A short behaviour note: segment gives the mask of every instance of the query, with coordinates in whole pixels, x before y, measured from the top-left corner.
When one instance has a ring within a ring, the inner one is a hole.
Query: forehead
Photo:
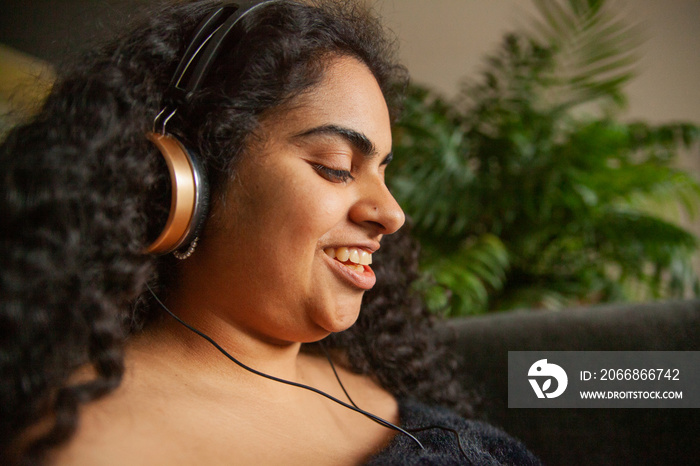
[[[333,125],[345,127],[366,135],[382,154],[391,151],[391,126],[388,108],[378,83],[371,72],[363,63],[352,57],[332,57],[325,66],[323,77],[319,84],[306,93],[294,100],[288,108],[277,113],[273,111],[263,122],[263,127],[270,131],[297,134],[311,128],[324,125]]]

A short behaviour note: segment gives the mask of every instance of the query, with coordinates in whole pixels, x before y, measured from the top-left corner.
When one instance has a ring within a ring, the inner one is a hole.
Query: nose
[[[394,233],[405,223],[405,215],[398,203],[389,190],[383,180],[377,180],[376,182],[363,186],[360,198],[353,206],[350,212],[351,220],[356,223],[373,227],[379,233],[385,235]]]

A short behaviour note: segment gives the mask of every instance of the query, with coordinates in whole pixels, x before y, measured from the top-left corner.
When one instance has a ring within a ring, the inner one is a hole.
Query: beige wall
[[[527,17],[535,12],[532,0],[370,0],[382,14],[385,21],[399,36],[402,57],[416,82],[428,84],[449,96],[455,94],[462,76],[476,77],[484,56],[494,50],[505,32],[516,29],[519,24],[527,23]],[[641,46],[640,75],[628,85],[629,99],[628,118],[641,118],[653,122],[665,122],[671,120],[690,120],[700,124],[700,0],[629,0],[615,2],[626,11],[631,20],[642,23],[648,40]]]

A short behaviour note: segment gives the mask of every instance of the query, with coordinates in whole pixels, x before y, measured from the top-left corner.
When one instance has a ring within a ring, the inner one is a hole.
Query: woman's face
[[[395,232],[404,223],[404,214],[384,184],[384,173],[390,158],[392,142],[388,109],[376,80],[365,66],[353,58],[333,58],[321,83],[287,110],[268,115],[262,123],[259,139],[236,165],[236,174],[227,189],[224,201],[216,204],[198,249],[188,261],[199,271],[198,291],[208,309],[226,321],[251,334],[275,342],[313,341],[352,326],[358,315],[363,293],[374,285],[375,276],[367,262],[378,248],[383,235]]]

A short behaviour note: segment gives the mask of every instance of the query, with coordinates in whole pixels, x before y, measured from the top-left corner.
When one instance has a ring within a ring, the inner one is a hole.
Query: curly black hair
[[[127,338],[164,314],[146,295],[147,284],[167,295],[172,258],[143,255],[142,251],[162,226],[167,215],[167,175],[160,156],[144,136],[164,102],[167,85],[197,23],[219,3],[207,0],[164,5],[111,43],[94,48],[70,69],[61,70],[50,96],[33,120],[9,133],[0,150],[2,173],[0,216],[3,220],[0,281],[0,455],[3,464],[39,464],[50,449],[67,441],[77,428],[79,406],[112,392],[120,384],[124,371],[123,349]],[[280,108],[318,83],[323,75],[324,55],[351,55],[367,65],[377,80],[395,117],[407,78],[379,21],[363,8],[349,2],[325,1],[314,5],[285,1],[273,3],[242,20],[242,34],[228,45],[204,85],[167,125],[169,130],[199,154],[208,173],[214,198],[235,170],[235,162],[266,112]],[[409,290],[416,275],[417,249],[408,235],[400,233],[385,239],[377,269],[379,285],[365,295],[361,315],[355,326],[326,340],[352,370],[374,376],[390,393],[446,404],[468,412],[468,399],[450,376],[451,363],[432,338],[430,319],[419,298]],[[94,367],[94,379],[76,381],[74,373],[86,364]]]

